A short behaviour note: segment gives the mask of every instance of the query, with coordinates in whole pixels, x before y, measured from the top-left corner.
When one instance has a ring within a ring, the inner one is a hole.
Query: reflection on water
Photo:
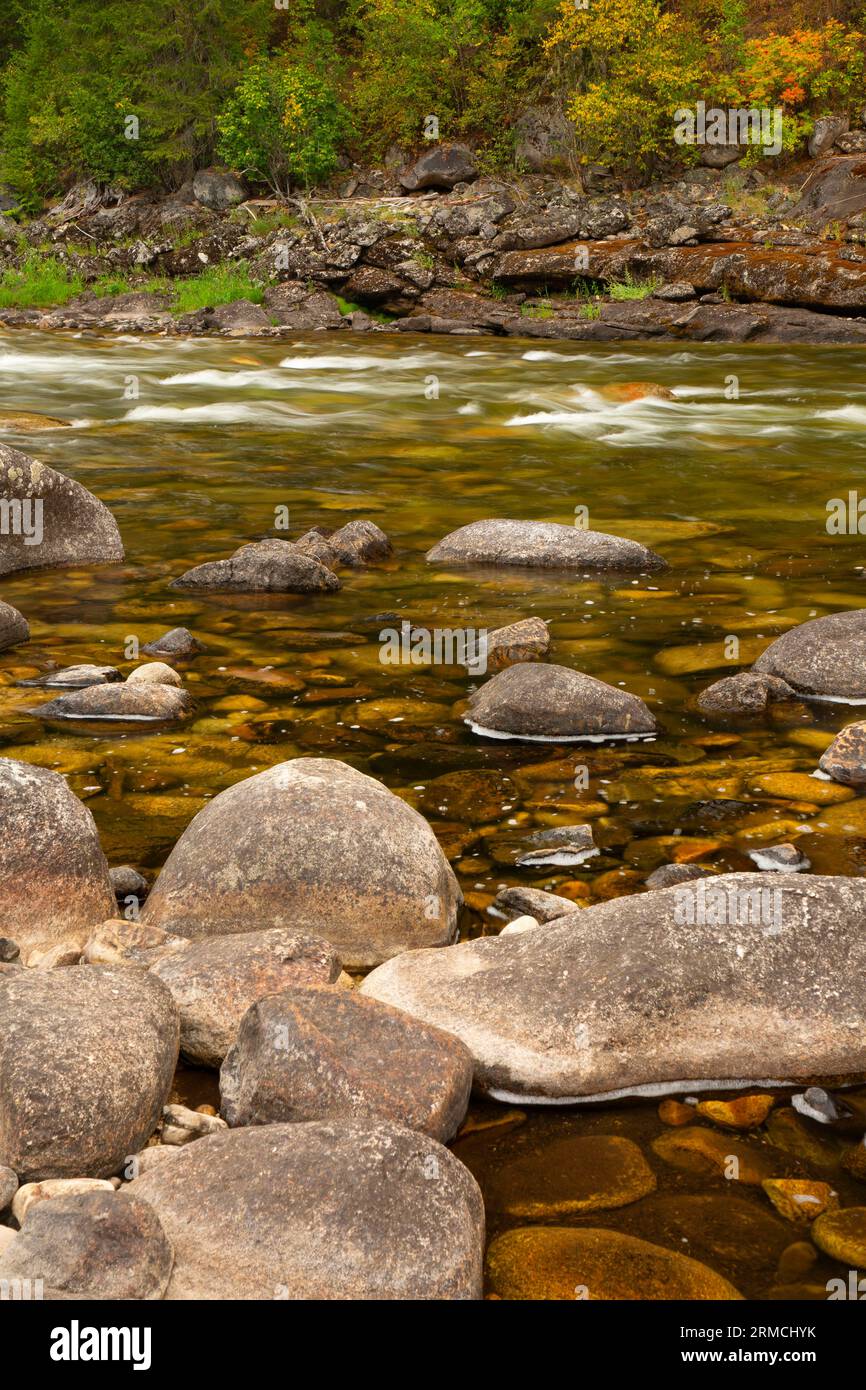
[[[0,751],[62,770],[96,817],[110,863],[132,862],[151,875],[204,800],[253,772],[304,752],[341,757],[400,792],[432,821],[467,896],[466,932],[498,930],[488,906],[504,884],[529,883],[587,903],[639,888],[660,862],[696,859],[720,869],[752,869],[749,850],[788,839],[799,845],[817,872],[866,874],[866,800],[808,778],[833,732],[857,714],[841,704],[782,708],[768,722],[729,729],[707,723],[692,699],[712,679],[751,663],[774,636],[814,616],[864,605],[863,537],[827,533],[828,502],[862,486],[866,384],[857,350],[742,348],[537,348],[489,339],[309,338],[293,343],[90,339],[17,333],[0,336],[0,407],[72,420],[73,429],[0,436],[78,479],[109,504],[120,525],[128,558],[116,568],[22,574],[4,579],[2,596],[29,618],[33,642],[0,657]],[[552,658],[642,695],[663,727],[656,742],[639,746],[535,745],[479,741],[459,721],[460,704],[479,681],[459,669],[382,664],[378,632],[406,620],[427,628],[492,628],[535,613],[551,622]],[[194,720],[171,731],[51,730],[25,711],[35,695],[13,684],[51,662],[131,665],[124,652],[181,623],[207,645],[183,673],[198,706]],[[312,597],[180,595],[167,582],[185,569],[268,534],[287,505],[291,534],[368,516],[391,536],[395,557],[385,566],[345,574],[340,593]],[[670,569],[648,578],[590,579],[540,572],[438,571],[424,563],[425,551],[448,530],[486,515],[572,522],[585,507],[591,524],[646,542],[669,559]],[[458,1152],[478,1169],[519,1145],[542,1156],[550,1135],[621,1133],[644,1139],[661,1127],[652,1105],[584,1113],[555,1112],[458,1141]],[[591,820],[601,853],[577,870],[513,868],[513,831]],[[657,1197],[593,1220],[662,1241]],[[734,1279],[734,1263],[721,1253],[707,1262],[757,1294],[769,1284],[758,1261]],[[675,395],[622,402],[609,387],[638,380],[659,383]],[[667,1173],[667,1192],[709,1192],[703,1179]],[[767,1208],[759,1189],[738,1200]],[[588,768],[588,785],[574,785],[577,766]]]

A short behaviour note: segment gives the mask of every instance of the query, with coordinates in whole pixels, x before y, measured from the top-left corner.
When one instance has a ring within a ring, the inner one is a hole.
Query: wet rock
[[[763,1124],[773,1107],[775,1101],[772,1095],[753,1094],[738,1097],[726,1101],[708,1100],[700,1101],[695,1109],[698,1115],[720,1126],[737,1130],[747,1130],[759,1127]]]
[[[645,882],[647,888],[652,889],[664,888],[706,877],[708,870],[700,865],[692,864],[681,864],[669,863],[660,866],[647,876]]]
[[[622,383],[610,383],[601,387],[599,392],[604,398],[619,402],[628,403],[648,399],[658,399],[672,401],[676,399],[674,393],[668,388],[658,383],[639,381]]]
[[[20,948],[18,943],[10,938],[6,937],[0,937],[0,963],[10,963],[18,960],[20,956]]]
[[[183,683],[180,676],[173,668],[162,662],[157,661],[143,664],[132,671],[127,678],[127,684],[152,683],[171,686],[181,688]]]
[[[133,866],[127,865],[110,868],[109,876],[116,898],[121,901],[130,896],[135,896],[141,903],[148,893],[148,882]]]
[[[0,652],[30,640],[30,626],[22,615],[14,607],[0,601]]]
[[[192,634],[189,630],[183,627],[178,627],[168,631],[142,648],[143,653],[155,656],[166,656],[172,658],[192,657],[204,649],[202,645]]]
[[[50,1201],[66,1199],[73,1196],[86,1195],[96,1191],[115,1192],[111,1182],[105,1179],[87,1178],[69,1178],[67,1179],[51,1179],[40,1182],[24,1183],[15,1194],[11,1210],[14,1218],[22,1227],[31,1208]]]
[[[107,508],[84,487],[49,467],[0,442],[0,495],[10,503],[11,522],[8,533],[0,536],[0,575],[33,568],[75,566],[92,563],[118,562],[123,559],[123,548],[116,523]]]
[[[16,430],[29,433],[71,427],[71,421],[27,412],[11,411],[0,409],[0,429]]]
[[[328,568],[335,568],[340,562],[338,556],[327,538],[332,534],[327,528],[315,527],[306,532],[293,543],[306,554],[312,557]]]
[[[37,1206],[12,1244],[0,1256],[0,1280],[41,1279],[46,1285],[71,1297],[83,1295],[100,1299],[161,1300],[168,1284],[174,1254],[154,1210],[147,1203],[128,1195],[103,1190],[72,1196],[58,1197]]]
[[[168,1095],[178,1055],[179,1019],[169,992],[162,983],[140,970],[95,966],[58,972],[20,971],[0,976],[0,1162],[14,1169],[23,1182],[70,1176],[102,1177],[118,1172],[126,1156],[142,1148],[154,1129]]]
[[[438,145],[428,150],[400,176],[400,185],[410,193],[428,189],[451,190],[457,183],[472,182],[477,178],[477,168],[471,151],[466,145],[456,142]]]
[[[168,949],[181,942],[181,938],[173,938],[158,928],[150,927],[138,921],[114,918],[102,923],[87,941],[83,953],[83,963],[102,965],[139,965],[144,967],[152,963],[156,953]]]
[[[505,917],[508,922],[528,914],[540,923],[548,922],[574,911],[576,905],[568,899],[561,896],[538,889],[514,886],[499,891],[490,909],[495,915]]]
[[[0,930],[6,929],[26,955],[71,939],[82,947],[94,926],[112,915],[116,907],[107,865],[91,813],[70,790],[64,778],[56,772],[8,759],[0,759],[0,840],[3,846],[3,871],[0,877]]]
[[[486,644],[487,670],[498,671],[516,663],[543,660],[550,648],[550,636],[547,624],[541,618],[528,618],[495,630],[487,635]]]
[[[10,1206],[19,1186],[16,1173],[10,1168],[4,1166],[0,1168],[0,1215]]]
[[[489,519],[470,523],[449,534],[427,553],[427,563],[462,566],[485,565],[574,570],[629,570],[654,571],[665,567],[665,560],[638,542],[599,532],[553,523],[499,519]]]
[[[555,1227],[523,1227],[503,1233],[492,1242],[487,1257],[487,1273],[493,1289],[504,1300],[637,1300],[641,1301],[678,1300],[736,1300],[742,1298],[736,1288],[709,1267],[693,1259],[638,1238],[606,1229]]]
[[[842,729],[822,756],[819,762],[819,768],[836,782],[848,787],[859,788],[866,786],[866,722],[862,721],[848,725]]]
[[[465,721],[474,732],[488,735],[546,741],[603,740],[610,737],[638,738],[656,732],[655,721],[643,701],[638,697],[578,671],[554,664],[520,663],[497,674],[470,697]]]
[[[369,974],[360,990],[460,1036],[474,1054],[476,1087],[511,1102],[537,1096],[564,1099],[651,1087],[682,1091],[684,1081],[699,1091],[701,1081],[785,1079],[818,1075],[859,1076],[866,1070],[861,979],[866,945],[860,925],[866,905],[866,884],[855,878],[786,875],[730,874],[597,904],[526,934],[475,939],[437,951],[412,951]]]
[[[804,1225],[809,1224],[825,1211],[837,1209],[839,1205],[838,1195],[829,1184],[812,1180],[770,1178],[763,1181],[762,1186],[778,1212],[787,1220]]]
[[[459,1040],[372,999],[324,986],[288,989],[256,1002],[245,1015],[236,1040],[223,1065],[220,1077],[222,1112],[231,1126],[332,1119],[349,1116],[392,1120],[445,1142],[453,1138],[467,1111],[472,1080],[472,1058]]]
[[[750,714],[764,712],[771,703],[797,698],[797,694],[786,682],[774,677],[758,675],[753,672],[741,672],[733,676],[723,678],[707,688],[698,696],[697,703],[699,708],[706,713],[735,714],[739,713]]]
[[[501,934],[517,934],[537,928],[540,924],[537,919],[529,915],[525,915],[518,918],[514,919],[502,928]]]
[[[844,135],[849,127],[849,117],[845,115],[819,116],[814,122],[812,132],[808,142],[808,152],[811,158],[820,158],[829,152],[839,136]]]
[[[341,587],[340,581],[331,570],[289,542],[271,539],[242,546],[228,559],[208,562],[194,567],[172,582],[170,587],[225,592],[264,592],[313,593],[335,591]]]
[[[811,1228],[812,1238],[819,1249],[832,1258],[857,1269],[866,1269],[866,1206],[857,1206],[835,1211],[827,1211],[818,1217]]]
[[[196,201],[212,211],[223,212],[244,201],[247,196],[247,190],[239,178],[231,172],[214,168],[197,170],[192,179],[192,190]]]
[[[21,687],[36,687],[54,689],[81,689],[91,686],[123,681],[122,673],[116,667],[81,664],[52,671],[38,677],[17,682]]]
[[[592,826],[586,825],[564,826],[533,832],[526,840],[531,847],[523,850],[516,859],[517,866],[533,868],[546,866],[575,867],[598,855],[600,851],[594,844]]]
[[[173,721],[183,718],[192,710],[194,702],[187,691],[168,685],[144,680],[86,687],[61,696],[54,700],[33,708],[31,712],[42,718],[54,721],[70,720],[135,722],[142,721],[154,722]]]
[[[339,1123],[316,1122],[248,1127],[205,1138],[181,1150],[175,1162],[164,1163],[131,1184],[128,1191],[152,1204],[175,1251],[175,1264],[166,1296],[169,1300],[226,1299],[354,1300],[479,1299],[484,1238],[483,1204],[476,1182],[459,1161],[436,1141],[395,1124],[342,1118]]]
[[[511,1217],[539,1220],[625,1206],[655,1190],[656,1178],[634,1141],[616,1136],[592,1135],[559,1139],[512,1159],[499,1168],[486,1185],[485,1196],[490,1207]]]
[[[216,1116],[193,1110],[181,1105],[174,1104],[165,1106],[163,1112],[163,1124],[161,1134],[161,1143],[166,1146],[178,1147],[211,1134],[217,1133],[228,1128],[226,1121]]]
[[[461,895],[455,878],[427,822],[383,785],[336,760],[305,757],[275,766],[218,794],[193,820],[176,845],[149,896],[141,920],[188,937],[234,934],[254,922],[263,927],[286,927],[331,941],[348,968],[367,968],[413,946],[444,945],[453,938]]]
[[[236,1039],[244,1014],[259,999],[294,985],[335,983],[340,974],[340,961],[334,948],[324,941],[284,927],[187,941],[155,962],[151,969],[168,987],[180,1013],[181,1027],[180,1044],[183,1055],[195,1065],[217,1068]]]
[[[787,873],[797,873],[807,871],[811,866],[809,859],[792,844],[784,843],[777,845],[749,851],[748,856],[756,865],[759,870]]]
[[[866,699],[866,608],[837,613],[812,620],[788,631],[774,641],[754,664],[754,671],[779,677],[795,689],[799,695],[819,699]]]
[[[835,1125],[844,1117],[851,1114],[851,1110],[839,1104],[821,1087],[810,1087],[802,1094],[791,1097],[792,1108],[798,1113],[818,1123],[829,1125]]]
[[[336,555],[340,563],[350,567],[357,567],[383,560],[390,556],[392,549],[389,539],[382,530],[371,521],[357,520],[348,523],[328,536],[327,541],[330,548]]]
[[[757,777],[750,784],[750,790],[764,794],[770,797],[809,803],[813,802],[820,805],[837,803],[851,799],[855,795],[852,789],[809,774],[794,772],[768,773]]]
[[[768,1150],[752,1147],[733,1137],[697,1125],[685,1128],[670,1129],[656,1138],[652,1144],[653,1151],[666,1162],[679,1169],[699,1174],[721,1176],[730,1181],[757,1186],[773,1174],[778,1162]]]
[[[780,1106],[771,1113],[767,1121],[767,1132],[770,1142],[779,1149],[806,1164],[812,1169],[833,1174],[838,1170],[841,1148],[839,1141],[832,1133],[819,1133],[813,1125],[803,1119],[790,1107]]]
[[[662,1101],[658,1108],[658,1114],[662,1123],[671,1127],[682,1127],[693,1123],[696,1111],[696,1107],[669,1097]]]
[[[780,1284],[791,1284],[803,1279],[812,1269],[818,1258],[818,1254],[813,1245],[806,1241],[795,1241],[786,1247],[780,1256],[777,1271],[777,1279]]]
[[[858,1180],[866,1182],[866,1135],[861,1143],[845,1151],[841,1160],[842,1167],[845,1171]]]

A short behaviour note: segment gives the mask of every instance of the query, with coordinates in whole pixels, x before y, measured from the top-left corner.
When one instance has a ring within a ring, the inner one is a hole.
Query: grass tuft
[[[36,250],[30,250],[25,256],[21,269],[7,269],[0,277],[0,308],[44,308],[64,304],[83,292],[84,282],[80,276],[54,257],[43,254]]]

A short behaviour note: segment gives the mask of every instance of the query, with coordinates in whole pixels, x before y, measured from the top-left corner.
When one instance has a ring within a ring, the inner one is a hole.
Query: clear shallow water
[[[713,726],[695,711],[692,698],[712,680],[750,664],[774,636],[813,616],[866,604],[864,537],[827,534],[827,503],[863,486],[866,398],[862,355],[855,349],[550,347],[474,338],[444,340],[316,335],[294,343],[107,339],[15,333],[0,336],[0,410],[33,411],[74,421],[72,429],[0,437],[80,480],[112,508],[125,541],[126,563],[112,568],[20,574],[3,579],[2,598],[20,608],[33,626],[32,644],[0,655],[0,751],[62,770],[95,815],[111,863],[132,862],[152,876],[193,814],[211,796],[254,771],[302,753],[342,757],[400,792],[431,819],[468,899],[465,932],[498,930],[487,908],[500,885],[527,882],[588,902],[639,888],[650,870],[673,856],[729,869],[752,867],[748,850],[793,839],[821,872],[866,873],[866,800],[819,805],[820,783],[761,784],[768,774],[813,772],[822,748],[858,711],[842,705],[797,706],[756,725]],[[478,682],[459,669],[383,666],[378,632],[406,620],[423,627],[492,628],[536,613],[551,622],[552,656],[646,698],[663,727],[657,741],[639,746],[534,745],[481,741],[461,724],[459,704]],[[47,665],[92,661],[122,666],[130,636],[143,644],[178,623],[190,627],[208,649],[184,670],[198,706],[193,720],[169,730],[57,730],[25,712],[42,698],[13,684]],[[441,571],[424,563],[425,551],[450,529],[483,516],[513,516],[570,523],[584,507],[592,527],[644,540],[667,558],[671,568],[649,578],[588,580],[543,572]],[[343,575],[342,591],[321,597],[185,595],[167,587],[182,570],[264,535],[295,536],[314,524],[336,525],[367,516],[389,533],[396,552],[388,565]],[[460,1143],[482,1151],[478,1169],[529,1136],[542,1166],[550,1133],[662,1130],[653,1106],[610,1108],[592,1118],[558,1112]],[[515,870],[509,838],[517,830],[591,820],[602,854],[579,869]],[[651,381],[673,389],[675,400],[611,400],[608,387]],[[706,1183],[655,1163],[671,1190],[706,1191]],[[290,509],[290,531],[273,530],[278,508]],[[589,786],[576,789],[575,770],[586,766]],[[744,1199],[767,1207],[759,1188]]]

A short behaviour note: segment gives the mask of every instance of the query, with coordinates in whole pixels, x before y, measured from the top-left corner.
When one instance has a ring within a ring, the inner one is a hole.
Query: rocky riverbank
[[[57,330],[278,338],[319,331],[442,333],[610,342],[649,341],[858,344],[866,341],[866,167],[855,130],[818,143],[813,161],[772,174],[730,163],[725,168],[697,167],[677,178],[630,192],[603,179],[595,191],[542,174],[511,181],[477,176],[470,153],[448,145],[429,151],[400,179],[395,171],[360,172],[335,196],[311,198],[289,206],[249,199],[234,177],[210,171],[169,198],[111,196],[89,185],[73,189],[62,204],[20,229],[6,217],[0,245],[0,272],[16,273],[34,253],[53,257],[82,290],[62,304],[0,308],[0,326]],[[177,313],[172,286],[207,269],[243,266],[256,295]]]

